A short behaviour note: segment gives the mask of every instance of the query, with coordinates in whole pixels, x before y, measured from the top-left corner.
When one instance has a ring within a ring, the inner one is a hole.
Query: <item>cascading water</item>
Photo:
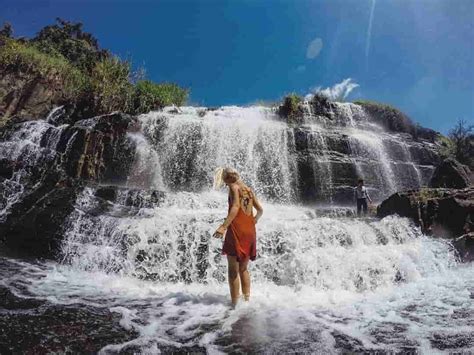
[[[206,117],[201,117],[200,110],[193,108],[183,108],[183,114],[178,115],[171,113],[153,113],[141,117],[146,135],[151,137],[161,163],[164,181],[169,189],[198,191],[209,186],[215,168],[219,166],[232,166],[241,172],[243,178],[259,193],[279,201],[292,201],[295,196],[295,162],[287,147],[291,144],[291,135],[285,123],[270,119],[274,115],[271,110],[257,107],[245,108],[230,107],[226,109],[207,112]]]
[[[309,159],[315,183],[327,184],[318,190],[319,200],[326,203],[350,182],[341,177],[348,166],[364,175],[382,194],[407,185],[397,172],[397,163],[418,166],[408,154],[395,155],[387,142],[396,138],[376,127],[372,129],[349,103],[343,108],[351,120],[341,119],[345,125],[317,124],[309,118],[302,131],[277,120],[272,110],[258,107],[243,108],[231,107],[210,111],[197,108],[184,108],[178,113],[168,110],[140,116],[143,133],[129,133],[136,146],[135,164],[124,187],[88,186],[76,200],[75,208],[65,224],[65,236],[61,249],[62,263],[25,267],[25,272],[15,278],[29,277],[27,289],[38,296],[48,297],[56,302],[107,306],[122,315],[122,326],[137,331],[140,337],[125,344],[112,344],[101,350],[104,354],[122,351],[156,353],[162,351],[225,353],[333,353],[361,351],[407,351],[429,353],[454,350],[473,351],[474,278],[471,265],[458,265],[453,248],[446,242],[425,237],[407,219],[391,216],[381,220],[346,217],[345,210],[333,206],[334,213],[327,214],[311,204],[301,205],[301,163]],[[251,302],[240,304],[234,311],[229,308],[225,258],[221,254],[222,241],[210,237],[227,213],[227,197],[224,191],[210,191],[213,170],[218,166],[232,166],[240,171],[244,180],[256,191],[264,206],[264,214],[257,226],[257,260],[251,263],[252,291]],[[112,189],[114,194],[104,193],[104,189]]]
[[[54,149],[59,140],[62,131],[62,127],[55,127],[43,121],[33,121],[24,123],[22,127],[6,137],[5,141],[0,143],[0,161],[8,159],[21,166],[21,169],[17,169],[9,178],[0,180],[0,190],[2,194],[2,199],[0,199],[0,223],[2,222],[9,210],[12,204],[16,202],[23,192],[27,184],[34,185],[36,183],[38,167],[46,167],[55,164],[56,155]]]

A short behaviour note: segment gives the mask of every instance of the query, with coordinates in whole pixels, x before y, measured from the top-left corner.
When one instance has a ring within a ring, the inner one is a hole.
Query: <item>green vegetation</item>
[[[12,38],[12,30],[10,25],[6,23],[0,31],[0,68],[5,72],[22,73],[34,80],[44,81],[57,87],[62,94],[61,103],[68,101],[82,105],[85,110],[98,114],[120,111],[128,113],[137,114],[159,109],[169,105],[185,105],[189,91],[171,83],[156,84],[148,80],[138,81],[135,85],[132,79],[135,75],[130,62],[122,60],[99,47],[98,42],[91,34],[83,31],[81,23],[72,23],[57,18],[57,23],[43,28],[35,37],[29,40]]]
[[[472,170],[474,167],[474,125],[468,125],[466,121],[462,120],[458,120],[454,127],[449,131],[448,135],[451,141],[451,154],[455,159],[464,164],[468,165]]]
[[[282,104],[278,110],[278,114],[282,117],[287,118],[289,122],[295,121],[303,115],[303,112],[300,104],[303,100],[301,97],[294,93],[293,93],[286,96],[283,100]]]
[[[33,45],[10,39],[5,39],[3,46],[0,49],[0,66],[7,71],[17,71],[22,72],[36,78],[40,77],[48,82],[55,83],[60,83],[63,87],[63,94],[66,99],[73,99],[79,95],[85,89],[86,83],[86,77],[80,70],[69,63],[64,57],[58,56],[50,56],[40,51]]]
[[[443,159],[446,159],[450,157],[454,157],[454,145],[450,138],[446,137],[447,136],[440,135],[437,139],[436,143],[437,143],[440,148],[439,151],[440,154]]]
[[[135,110],[139,112],[146,112],[156,108],[160,108],[174,104],[180,106],[186,102],[188,94],[187,90],[184,90],[172,83],[167,83],[157,84],[147,80],[142,80],[137,82],[133,98],[134,106]]]
[[[81,23],[73,23],[57,18],[57,24],[44,27],[31,41],[38,49],[47,54],[54,56],[62,55],[68,62],[84,71],[90,71],[99,62],[109,57],[108,51],[100,49],[97,40],[89,33],[83,31]]]
[[[440,191],[439,189],[435,189],[423,187],[419,190],[418,194],[419,198],[420,201],[426,204],[429,199],[438,198],[444,197],[444,192]]]
[[[94,112],[105,112],[122,111],[131,113],[134,109],[131,105],[131,100],[133,92],[133,85],[129,82],[130,72],[130,63],[121,61],[117,56],[99,61],[94,67],[91,72],[90,81],[91,99],[93,103]]]

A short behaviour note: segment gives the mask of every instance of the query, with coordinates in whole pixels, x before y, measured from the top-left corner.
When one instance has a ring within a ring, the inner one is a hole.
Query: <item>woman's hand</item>
[[[224,236],[226,229],[223,225],[219,226],[218,228],[213,235],[213,237],[218,238],[222,238]]]

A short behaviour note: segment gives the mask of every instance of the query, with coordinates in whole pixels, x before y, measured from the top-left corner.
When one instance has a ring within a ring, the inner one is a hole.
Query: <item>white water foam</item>
[[[474,331],[474,301],[474,276],[472,264],[441,270],[432,270],[414,282],[403,282],[382,287],[372,291],[355,292],[322,290],[311,286],[297,288],[255,281],[252,287],[251,303],[241,303],[234,311],[229,307],[227,286],[223,283],[214,284],[192,283],[167,283],[147,281],[101,272],[85,272],[63,265],[49,264],[46,269],[37,270],[28,264],[28,272],[19,273],[16,278],[27,277],[28,290],[53,302],[67,304],[78,303],[109,307],[111,311],[121,314],[123,328],[136,330],[141,336],[126,344],[108,345],[101,353],[123,350],[132,345],[142,353],[156,353],[169,346],[185,351],[190,347],[202,347],[209,353],[225,353],[235,351],[266,353],[288,352],[337,354],[343,351],[399,351],[407,348],[422,354],[449,353],[436,346],[440,339],[460,339],[463,343],[453,345],[467,354],[474,349],[474,344],[469,340]],[[422,248],[444,249],[443,243],[426,239],[422,241]],[[251,273],[255,270],[251,264]]]
[[[111,211],[94,216],[78,210],[71,217],[71,224],[63,249],[67,265],[49,267],[45,277],[32,285],[32,292],[58,302],[76,302],[108,305],[112,311],[121,313],[123,326],[137,331],[141,336],[130,343],[103,348],[104,353],[134,346],[145,352],[155,352],[168,346],[182,349],[201,347],[210,353],[241,351],[265,353],[287,352],[297,345],[297,352],[336,353],[342,350],[386,350],[415,349],[421,353],[436,353],[436,341],[450,332],[455,336],[465,337],[474,332],[471,322],[474,309],[469,286],[473,279],[472,266],[458,266],[453,251],[447,242],[425,238],[407,219],[391,216],[380,221],[367,219],[315,217],[315,212],[307,207],[274,204],[264,201],[265,214],[258,226],[258,259],[250,265],[252,281],[252,300],[233,311],[229,308],[225,258],[220,253],[223,241],[210,238],[213,230],[226,214],[225,195],[218,192],[192,193],[169,193],[161,204],[152,208],[142,208],[136,215],[118,217]],[[86,189],[77,206],[93,204],[94,189]],[[464,313],[464,317],[452,317],[455,311]]]

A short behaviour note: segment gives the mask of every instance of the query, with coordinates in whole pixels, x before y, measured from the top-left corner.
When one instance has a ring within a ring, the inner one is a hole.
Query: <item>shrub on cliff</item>
[[[452,143],[452,153],[455,158],[460,162],[469,166],[471,169],[474,168],[474,125],[469,125],[463,120],[458,120],[455,126],[449,131],[448,135]]]
[[[171,105],[181,106],[187,101],[188,95],[188,91],[172,83],[165,83],[157,84],[147,80],[142,80],[137,82],[133,98],[133,110],[138,113],[145,112]]]
[[[104,59],[98,62],[92,70],[90,77],[89,84],[90,90],[87,94],[91,96],[94,111],[98,113],[109,113],[115,111],[121,111],[129,113],[133,111],[132,104],[133,85],[131,84],[129,79],[131,70],[128,62],[122,61],[116,57]]]
[[[303,115],[303,111],[300,104],[303,102],[302,98],[296,94],[293,93],[286,96],[283,100],[283,104],[279,107],[278,112],[279,116],[287,119],[291,122],[296,120]]]

